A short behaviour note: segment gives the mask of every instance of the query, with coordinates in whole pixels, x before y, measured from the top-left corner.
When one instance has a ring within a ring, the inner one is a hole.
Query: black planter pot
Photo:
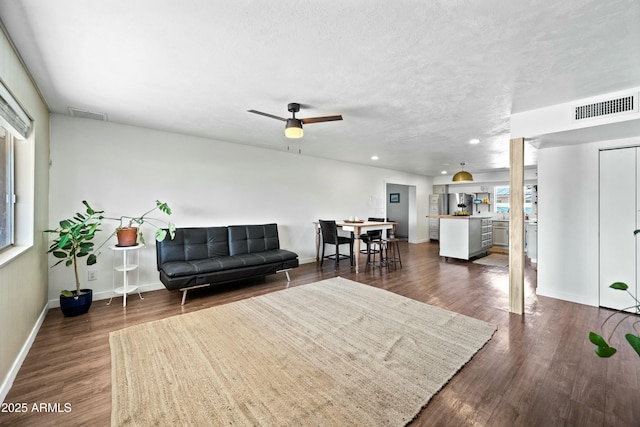
[[[77,291],[72,291],[75,296],[66,296],[60,295],[60,307],[65,317],[71,317],[87,313],[92,303],[92,289],[81,289],[82,295],[76,296]]]

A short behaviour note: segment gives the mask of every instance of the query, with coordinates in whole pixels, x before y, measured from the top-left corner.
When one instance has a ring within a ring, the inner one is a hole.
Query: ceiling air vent
[[[638,93],[631,94],[619,97],[607,99],[602,101],[576,106],[574,108],[573,117],[574,121],[578,121],[597,118],[608,117],[615,115],[638,112]]]
[[[106,113],[91,112],[71,107],[68,107],[69,113],[72,117],[84,118],[102,121],[107,121],[107,117]]]

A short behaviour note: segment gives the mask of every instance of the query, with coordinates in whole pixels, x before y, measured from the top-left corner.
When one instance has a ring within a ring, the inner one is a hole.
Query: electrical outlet
[[[97,280],[97,271],[95,270],[89,270],[88,273],[88,279],[89,281],[93,281]]]

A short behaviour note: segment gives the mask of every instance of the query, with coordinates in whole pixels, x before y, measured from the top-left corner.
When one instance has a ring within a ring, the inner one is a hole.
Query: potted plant
[[[114,218],[104,217],[107,219],[118,221],[119,224],[109,238],[116,234],[118,241],[118,246],[136,246],[138,238],[142,244],[145,244],[144,236],[140,226],[146,223],[156,228],[155,239],[162,242],[167,236],[167,230],[161,227],[157,224],[161,223],[167,227],[171,240],[175,235],[175,226],[173,223],[164,221],[160,219],[148,217],[148,215],[157,210],[167,215],[171,215],[172,212],[168,204],[156,200],[156,206],[139,216],[130,216],[124,215],[118,218]]]
[[[617,349],[608,344],[617,329],[625,319],[634,315],[625,310],[634,309],[640,313],[640,301],[632,294],[628,290],[628,285],[622,282],[616,282],[610,285],[610,288],[625,291],[634,299],[636,304],[621,310],[617,310],[605,319],[601,326],[603,332],[605,325],[617,315],[622,313],[623,317],[615,324],[606,341],[600,334],[593,332],[589,332],[589,339],[596,347],[595,352],[599,357],[606,358],[610,357],[616,353]],[[632,325],[636,335],[629,333],[625,334],[625,338],[629,344],[640,357],[640,334],[637,327],[640,323],[640,320],[635,320]]]
[[[595,352],[599,357],[606,358],[613,356],[617,352],[616,348],[612,347],[608,344],[619,326],[628,318],[634,315],[626,310],[635,309],[635,313],[640,313],[640,301],[632,294],[628,290],[628,285],[622,282],[615,282],[608,287],[617,290],[626,291],[632,298],[635,302],[635,304],[620,310],[615,311],[604,320],[601,326],[601,331],[604,331],[605,325],[617,315],[621,314],[622,318],[616,323],[609,335],[607,341],[601,335],[594,332],[589,332],[589,339],[596,347]],[[634,349],[636,353],[640,356],[640,333],[638,327],[640,320],[635,319],[632,324],[635,334],[627,333],[625,337],[630,346]],[[635,230],[634,235],[640,234],[640,230]]]
[[[60,259],[51,268],[62,263],[66,266],[74,269],[76,289],[73,291],[63,290],[60,295],[60,306],[64,316],[74,316],[86,313],[90,308],[92,301],[92,289],[81,289],[78,271],[78,258],[86,258],[86,265],[94,265],[97,261],[97,257],[94,252],[93,238],[103,218],[103,211],[95,211],[85,200],[81,201],[86,207],[85,213],[76,213],[74,217],[60,221],[58,228],[44,231],[56,235],[47,252],[52,254],[55,258]]]

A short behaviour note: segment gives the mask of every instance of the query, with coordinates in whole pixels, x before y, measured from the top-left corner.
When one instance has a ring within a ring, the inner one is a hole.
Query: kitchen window
[[[510,209],[509,197],[510,195],[510,186],[496,186],[494,188],[495,212],[500,213],[508,213]],[[533,193],[531,184],[524,187],[524,210],[525,214],[531,214],[533,205]]]

